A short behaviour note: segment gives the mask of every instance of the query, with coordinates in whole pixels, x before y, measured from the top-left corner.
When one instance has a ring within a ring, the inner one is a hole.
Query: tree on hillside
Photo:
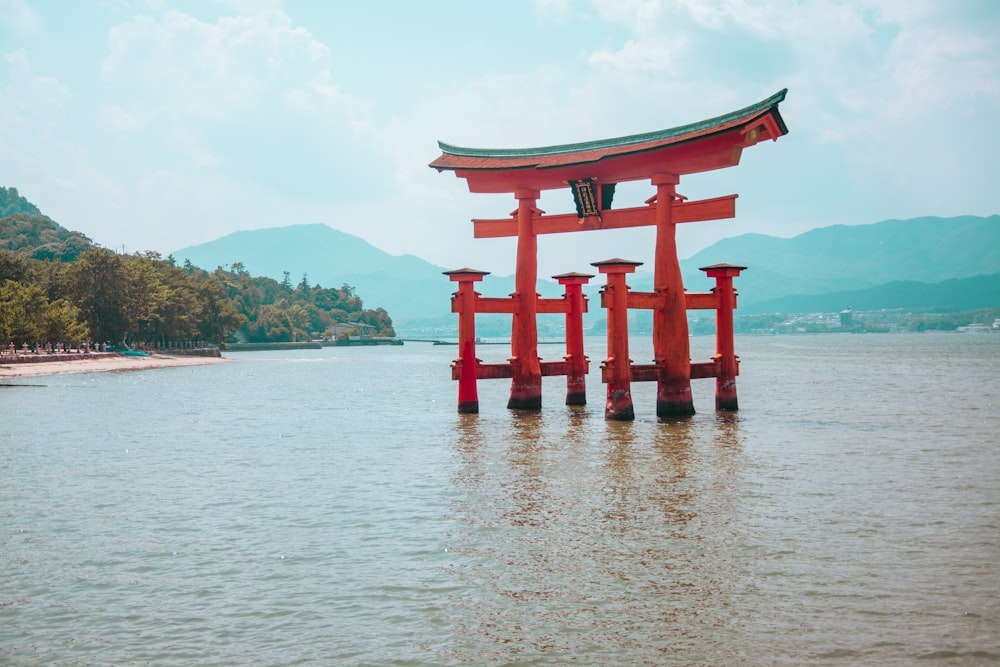
[[[322,338],[331,325],[337,322],[365,322],[374,325],[381,335],[394,336],[389,315],[384,311],[367,311],[352,287],[345,284],[340,290],[309,284],[307,274],[293,289],[289,273],[285,271],[280,282],[271,278],[250,275],[243,264],[237,262],[230,265],[231,271],[216,269],[214,275],[225,289],[227,297],[245,321],[237,337],[248,342],[286,342]]]
[[[0,251],[0,282],[7,279],[22,282],[28,277],[30,269],[30,263],[26,258],[7,251]]]
[[[278,304],[268,304],[261,306],[256,315],[245,327],[246,340],[250,342],[293,342],[294,331],[282,303]]]
[[[33,258],[48,261],[58,261],[67,262],[75,260],[79,255],[93,245],[90,241],[81,235],[76,235],[66,238],[65,240],[46,243],[35,248],[31,255]]]
[[[360,322],[374,326],[376,331],[375,335],[382,336],[394,336],[395,334],[389,314],[383,308],[378,308],[374,310],[362,310],[358,317],[350,321]]]
[[[286,270],[281,281],[250,274],[242,262],[232,262],[230,272],[220,268],[210,273],[185,260],[182,266],[154,251],[124,255],[94,245],[85,235],[65,229],[44,215],[13,188],[0,188],[0,284],[5,284],[3,326],[0,332],[30,343],[86,337],[102,342],[166,346],[198,340],[221,343],[238,331],[242,339],[267,341],[298,340],[321,337],[333,322],[370,322],[386,335],[392,335],[391,322],[386,311],[366,311],[354,288],[346,284],[336,290],[310,284],[307,273],[296,286]]]
[[[4,345],[12,343],[19,348],[22,344],[51,343],[61,342],[74,344],[89,339],[88,328],[80,322],[80,313],[76,307],[64,300],[50,301],[38,286],[24,285],[13,280],[5,280],[0,286],[0,340]]]
[[[22,213],[33,216],[40,216],[41,212],[35,205],[19,194],[17,188],[11,187],[0,187],[0,218]]]
[[[38,214],[17,213],[0,218],[0,249],[14,252],[39,259],[46,260],[72,261],[87,248],[93,245],[90,239],[80,233],[67,230],[45,216]]]
[[[216,278],[205,273],[205,278],[187,287],[193,288],[198,307],[199,314],[197,331],[201,339],[218,343],[222,342],[233,332],[237,330],[245,323],[246,319],[239,311],[234,303],[227,296],[225,286]]]
[[[127,333],[126,318],[127,281],[128,275],[122,257],[107,249],[94,247],[82,253],[78,259],[66,268],[64,289],[70,300],[80,308],[90,331],[97,341],[108,342],[120,342]]]
[[[150,341],[157,340],[162,322],[162,312],[171,294],[161,278],[161,274],[154,262],[147,258],[134,257],[123,257],[124,276],[122,300],[123,330],[121,338],[123,342],[129,339],[133,340]]]

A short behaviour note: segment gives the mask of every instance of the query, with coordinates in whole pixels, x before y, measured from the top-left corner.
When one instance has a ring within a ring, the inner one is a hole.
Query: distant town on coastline
[[[93,244],[85,234],[69,230],[46,216],[13,187],[0,187],[0,340],[14,345],[82,341],[178,345],[195,340],[219,344],[309,341],[350,336],[452,338],[458,324],[449,306],[454,285],[441,274],[446,270],[412,255],[391,256],[361,239],[319,223],[238,232],[207,243],[163,254],[152,250],[124,255]],[[817,332],[970,331],[1000,332],[1000,214],[986,217],[922,218],[819,228],[789,239],[752,233],[725,239],[680,262],[687,290],[706,291],[711,287],[698,267],[732,261],[749,267],[736,282],[739,298],[735,324],[738,334],[797,334]],[[590,304],[585,323],[589,334],[605,334],[598,281],[586,287]],[[510,336],[510,316],[484,315],[477,317],[477,332],[486,339]],[[513,277],[488,275],[480,286],[484,295],[505,295],[513,291]],[[689,315],[692,335],[714,333],[714,316],[693,310]],[[545,339],[563,336],[560,316],[539,316],[539,335]],[[652,329],[651,313],[637,310],[629,331],[642,334]],[[639,271],[629,281],[634,290],[651,290],[653,274]],[[542,279],[537,290],[544,296],[560,296],[561,286]]]

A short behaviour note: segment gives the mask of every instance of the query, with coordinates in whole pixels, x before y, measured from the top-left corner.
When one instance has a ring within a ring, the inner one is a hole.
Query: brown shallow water
[[[656,420],[652,385],[634,385],[636,422],[605,422],[596,361],[603,356],[603,340],[587,341],[593,365],[587,408],[566,408],[559,378],[546,378],[541,414],[509,412],[504,381],[480,383],[480,415],[458,415],[447,366],[455,348],[425,345],[232,354],[233,363],[117,374],[82,374],[30,379],[35,388],[0,392],[0,663],[12,665],[639,664],[718,665],[995,664],[1000,658],[1000,335],[738,337],[740,414],[714,414],[711,381],[695,381],[697,416],[672,422]],[[712,339],[694,338],[695,357],[710,357]],[[632,357],[646,363],[648,341],[634,340]],[[507,349],[486,347],[482,353],[502,359]]]

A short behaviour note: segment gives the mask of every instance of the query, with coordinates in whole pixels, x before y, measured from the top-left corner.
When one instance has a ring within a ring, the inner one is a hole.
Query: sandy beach
[[[3,364],[0,360],[0,379],[53,375],[58,374],[137,370],[223,363],[231,360],[220,357],[185,355],[154,354],[150,356],[101,355],[88,358],[83,355],[78,359],[67,361],[43,361],[32,363]]]

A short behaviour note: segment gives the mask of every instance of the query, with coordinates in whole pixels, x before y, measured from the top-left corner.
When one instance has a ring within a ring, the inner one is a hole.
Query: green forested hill
[[[42,214],[36,206],[20,196],[16,188],[0,187],[0,249],[36,259],[68,261],[75,259],[93,243],[84,234],[66,229]]]
[[[385,310],[366,308],[352,287],[322,288],[304,278],[295,284],[286,273],[281,279],[251,275],[236,258],[231,271],[207,271],[189,262],[182,266],[154,251],[126,255],[93,245],[85,235],[67,230],[44,215],[13,188],[0,188],[0,202],[10,214],[0,217],[0,345],[40,345],[89,341],[123,343],[174,349],[200,343],[219,343],[232,338],[255,342],[281,342],[314,339],[329,334],[334,323],[369,325],[364,329],[385,337],[394,335],[390,316]]]
[[[66,230],[50,219],[44,216],[20,213],[0,218],[0,249],[24,255],[35,259],[69,261],[76,259],[82,252],[93,245],[89,238],[78,232]]]
[[[42,216],[41,211],[33,204],[19,194],[17,188],[0,186],[0,218],[18,214],[25,214],[31,216]]]

